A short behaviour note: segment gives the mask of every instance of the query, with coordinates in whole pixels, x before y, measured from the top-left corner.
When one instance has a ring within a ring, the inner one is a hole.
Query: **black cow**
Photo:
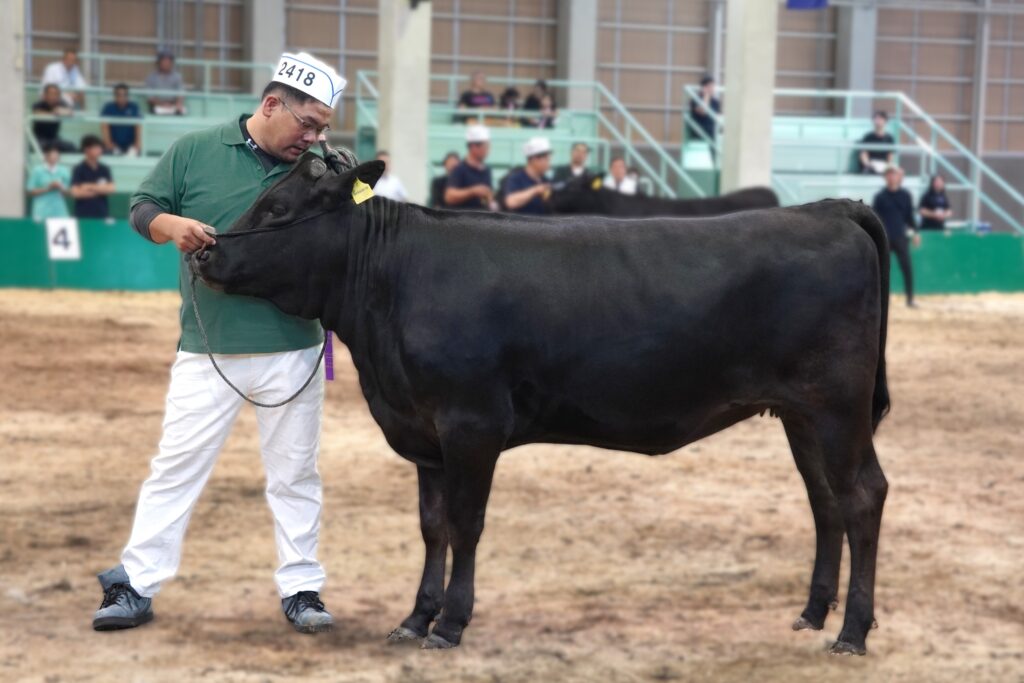
[[[844,625],[832,652],[862,654],[872,622],[876,551],[887,484],[872,446],[873,433],[888,407],[884,357],[890,268],[885,231],[867,206],[843,200],[702,219],[531,218],[504,214],[438,211],[376,197],[356,206],[351,197],[356,179],[373,186],[384,166],[371,161],[337,176],[316,159],[306,158],[261,197],[216,245],[192,258],[201,279],[225,292],[267,298],[287,313],[321,321],[349,347],[372,415],[395,452],[418,465],[421,524],[427,557],[414,609],[390,639],[423,639],[426,648],[458,645],[472,614],[475,556],[496,461],[503,450],[533,442],[581,444],[653,455],[667,453],[767,410],[781,418],[808,491],[817,531],[817,551],[807,604],[794,629],[820,629],[837,594],[844,530],[850,542],[851,574]],[[450,582],[444,586],[446,548],[450,545],[455,559]]]
[[[554,214],[570,214],[603,215],[627,218],[636,217],[660,217],[665,216],[688,217],[715,216],[752,209],[778,207],[780,202],[774,191],[766,187],[747,188],[716,197],[689,199],[674,199],[625,194],[603,187],[601,177],[585,174],[554,187],[547,204]]]

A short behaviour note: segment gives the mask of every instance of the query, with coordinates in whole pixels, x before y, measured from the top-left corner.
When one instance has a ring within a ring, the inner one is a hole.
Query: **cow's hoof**
[[[387,637],[388,644],[398,644],[417,643],[423,640],[423,637],[407,627],[399,626],[390,633]]]
[[[830,646],[829,653],[835,655],[853,655],[862,656],[866,654],[866,649],[864,646],[860,646],[850,643],[844,641],[838,640]]]
[[[792,628],[794,631],[809,630],[822,630],[824,624],[815,624],[802,616],[796,619],[792,624]]]
[[[449,641],[435,633],[431,633],[423,642],[421,646],[422,649],[449,649],[457,647],[457,644]]]

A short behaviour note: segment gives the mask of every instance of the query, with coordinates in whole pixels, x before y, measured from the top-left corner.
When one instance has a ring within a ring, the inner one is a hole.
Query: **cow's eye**
[[[285,205],[280,203],[274,203],[270,208],[270,214],[275,217],[279,217],[283,215],[288,211]]]

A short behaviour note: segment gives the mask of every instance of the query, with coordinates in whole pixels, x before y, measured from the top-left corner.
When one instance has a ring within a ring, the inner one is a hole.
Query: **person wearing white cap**
[[[486,162],[490,146],[490,133],[488,128],[482,125],[469,125],[466,132],[467,152],[466,156],[450,173],[444,196],[446,207],[454,209],[487,210],[497,210],[492,185],[492,173]]]
[[[543,215],[549,213],[545,202],[551,191],[551,186],[546,177],[550,167],[551,149],[550,141],[544,137],[533,137],[524,144],[525,167],[512,171],[505,182],[505,205],[510,211],[526,214]]]
[[[317,558],[323,484],[317,468],[324,379],[316,372],[324,333],[318,322],[286,315],[267,301],[215,291],[190,279],[186,259],[179,259],[179,285],[182,298],[178,352],[171,369],[162,436],[147,479],[141,488],[130,538],[121,555],[121,564],[98,575],[105,596],[92,621],[96,630],[132,629],[153,619],[152,600],[164,582],[176,574],[188,521],[244,401],[216,373],[205,352],[210,351],[229,380],[255,402],[276,403],[292,395],[306,376],[315,377],[295,399],[278,408],[256,407],[266,482],[266,496],[273,518],[279,565],[274,576],[286,618],[298,632],[329,631],[334,621],[318,596],[326,575]],[[346,82],[332,68],[308,54],[284,54],[254,113],[180,137],[165,153],[131,199],[131,226],[156,244],[170,242],[187,254],[216,241],[216,228],[227,229],[325,133]],[[201,333],[192,306],[193,295],[206,329]],[[192,603],[201,611],[206,599],[200,595]]]

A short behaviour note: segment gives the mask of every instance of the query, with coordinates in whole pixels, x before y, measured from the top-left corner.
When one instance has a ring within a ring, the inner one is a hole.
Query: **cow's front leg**
[[[445,594],[443,611],[432,632],[422,645],[426,649],[453,648],[460,643],[463,631],[471,620],[474,598],[474,577],[476,548],[484,526],[486,505],[491,487],[494,469],[500,450],[500,439],[485,435],[474,437],[462,430],[458,430],[451,443],[444,445],[444,476],[449,540],[453,555],[453,569]]]
[[[444,498],[444,473],[442,469],[418,466],[420,520],[422,536],[425,543],[425,559],[423,572],[413,611],[387,638],[390,643],[399,643],[420,640],[426,636],[430,625],[442,609],[444,597],[444,582],[448,540],[448,531]]]

